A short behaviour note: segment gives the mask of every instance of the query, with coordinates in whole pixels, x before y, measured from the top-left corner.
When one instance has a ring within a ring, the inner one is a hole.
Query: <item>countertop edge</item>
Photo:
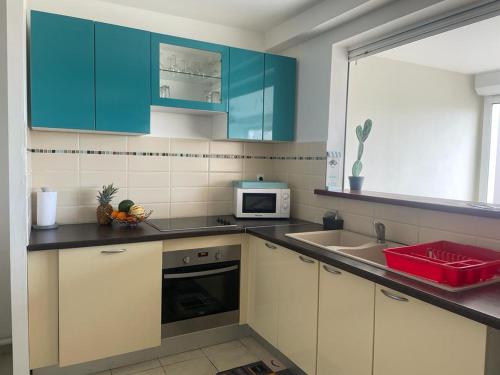
[[[150,242],[181,238],[198,237],[218,235],[237,234],[245,233],[245,228],[238,227],[230,229],[202,230],[186,230],[180,231],[158,232],[158,234],[149,234],[144,236],[130,237],[118,237],[92,240],[70,241],[66,241],[50,243],[36,244],[27,244],[27,252],[47,250],[54,250],[87,247],[112,245],[128,243]]]

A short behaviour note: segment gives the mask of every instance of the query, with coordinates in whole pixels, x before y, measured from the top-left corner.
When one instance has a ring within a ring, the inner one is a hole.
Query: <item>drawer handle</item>
[[[405,297],[393,294],[384,289],[381,289],[382,294],[383,294],[387,297],[400,302],[409,302],[409,299]]]
[[[122,253],[126,252],[126,249],[115,249],[111,250],[102,250],[101,253],[104,254],[115,254]]]
[[[300,254],[299,259],[303,262],[311,264],[315,263],[315,261],[311,259],[305,258],[305,257],[301,255]]]
[[[323,265],[323,269],[328,272],[335,275],[341,275],[342,273],[341,271],[337,270],[326,265]]]
[[[277,249],[277,246],[271,244],[266,242],[265,245],[267,248],[272,249]]]

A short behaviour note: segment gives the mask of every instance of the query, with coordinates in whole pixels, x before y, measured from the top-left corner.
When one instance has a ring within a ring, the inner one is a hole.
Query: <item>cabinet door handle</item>
[[[315,261],[311,259],[305,258],[305,257],[301,255],[300,254],[299,259],[303,262],[311,264],[315,263]]]
[[[342,273],[341,271],[337,270],[326,265],[323,265],[323,269],[328,272],[335,275],[341,275]]]
[[[115,249],[111,250],[102,250],[101,253],[104,254],[115,254],[122,253],[126,252],[126,249]]]
[[[409,302],[409,299],[405,297],[401,296],[391,293],[384,289],[381,289],[381,293],[385,295],[387,297],[400,302]]]
[[[274,245],[266,242],[265,245],[267,248],[272,249],[277,249],[277,246]]]

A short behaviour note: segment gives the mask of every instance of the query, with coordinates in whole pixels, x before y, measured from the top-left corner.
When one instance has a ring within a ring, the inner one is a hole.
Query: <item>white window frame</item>
[[[500,95],[496,95],[494,96],[490,96],[484,97],[483,122],[482,135],[480,167],[479,192],[479,201],[483,202],[487,202],[488,198],[488,194],[490,170],[490,155],[492,131],[492,113],[494,104],[500,104]],[[497,161],[496,170],[500,172],[500,159]],[[499,141],[498,147],[500,147],[500,143]]]

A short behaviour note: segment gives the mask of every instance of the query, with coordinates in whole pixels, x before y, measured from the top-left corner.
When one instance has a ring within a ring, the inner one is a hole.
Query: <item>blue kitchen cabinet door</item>
[[[210,43],[166,35],[151,33],[151,105],[169,107],[222,112],[227,112],[228,79],[229,65],[229,47]],[[206,66],[210,59],[220,68],[215,72],[207,71]]]
[[[86,20],[35,11],[31,11],[30,63],[30,123],[33,128],[58,128],[88,130],[94,129],[95,110],[94,81],[94,22]]]
[[[275,141],[293,141],[295,132],[295,116],[296,94],[296,59],[270,54],[265,54],[264,100],[264,112],[263,139]]]
[[[133,133],[149,133],[150,127],[150,33],[145,31],[102,23],[95,23],[95,75],[96,105],[96,131]]]
[[[263,118],[264,96],[264,54],[257,52],[234,48],[230,48],[230,55],[229,88],[228,111],[228,139],[263,140]]]

